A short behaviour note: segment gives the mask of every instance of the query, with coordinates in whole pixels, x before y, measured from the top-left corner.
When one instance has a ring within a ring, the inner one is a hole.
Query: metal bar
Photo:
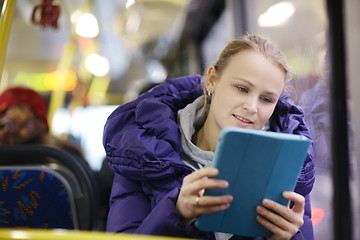
[[[255,28],[253,22],[255,22],[253,13],[252,13],[254,8],[253,4],[254,4],[252,0],[240,0],[242,1],[236,0],[228,0],[227,2],[227,6],[231,13],[233,24],[233,34],[235,38],[240,36],[246,33],[253,33],[255,32]]]
[[[333,198],[334,218],[334,240],[352,240],[352,225],[351,204],[349,186],[349,156],[348,141],[347,108],[347,90],[346,86],[345,57],[343,5],[342,0],[327,0],[327,8],[329,25],[328,40],[329,61],[330,71],[331,98],[332,144],[333,178],[333,183],[334,193]]]

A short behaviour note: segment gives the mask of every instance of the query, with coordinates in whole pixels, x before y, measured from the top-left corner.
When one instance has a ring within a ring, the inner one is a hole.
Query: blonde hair
[[[271,60],[279,66],[285,73],[286,78],[285,79],[286,82],[290,81],[294,73],[294,71],[291,67],[286,61],[285,57],[276,45],[263,38],[259,36],[247,34],[240,37],[229,42],[227,46],[223,49],[214,65],[213,66],[217,73],[221,74],[233,56],[242,51],[248,50],[252,50],[263,55]],[[211,101],[205,93],[205,104]],[[206,89],[204,87],[204,92],[206,93]]]

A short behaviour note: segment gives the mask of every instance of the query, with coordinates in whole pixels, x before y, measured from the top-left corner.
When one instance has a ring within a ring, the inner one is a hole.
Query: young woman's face
[[[217,135],[223,127],[234,127],[254,129],[261,129],[271,116],[278,100],[284,88],[285,82],[285,72],[276,64],[262,55],[252,50],[247,50],[234,55],[230,60],[220,76],[213,68],[209,68],[207,78],[206,86],[208,91],[212,89],[212,97],[210,109],[206,125],[208,131],[216,131],[212,133]]]

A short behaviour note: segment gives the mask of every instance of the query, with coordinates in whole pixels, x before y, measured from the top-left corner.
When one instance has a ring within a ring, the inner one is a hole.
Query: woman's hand
[[[178,211],[183,216],[185,224],[190,224],[194,219],[200,215],[219,211],[223,210],[229,207],[232,200],[232,195],[214,196],[204,196],[203,194],[205,189],[218,188],[227,188],[229,184],[224,180],[214,179],[210,178],[218,175],[218,170],[214,168],[202,168],[204,169],[197,170],[190,174],[185,177],[179,194],[176,206]]]
[[[266,199],[262,201],[263,206],[258,206],[257,211],[261,216],[256,217],[262,225],[274,234],[268,240],[288,240],[297,233],[299,229],[304,223],[303,219],[305,203],[305,198],[301,195],[294,192],[284,192],[283,196],[287,199],[294,202],[294,206],[290,209],[290,208],[282,205],[273,201]]]

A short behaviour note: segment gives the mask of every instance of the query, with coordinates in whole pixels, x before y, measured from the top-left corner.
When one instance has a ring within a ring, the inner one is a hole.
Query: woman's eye
[[[268,103],[272,103],[272,100],[269,98],[265,97],[261,97],[261,100]]]
[[[237,87],[239,91],[243,92],[247,92],[247,89],[242,87]]]

